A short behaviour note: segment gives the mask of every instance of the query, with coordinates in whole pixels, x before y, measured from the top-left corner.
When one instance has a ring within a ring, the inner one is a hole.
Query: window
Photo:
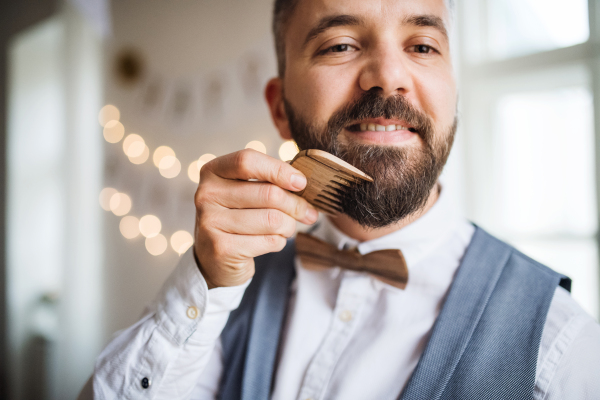
[[[600,97],[600,71],[594,61],[600,54],[592,44],[590,24],[596,24],[585,0],[562,1],[532,0],[467,0],[458,4],[459,47],[462,51],[459,62],[461,102],[461,130],[464,158],[466,211],[468,216],[485,229],[510,243],[526,254],[573,279],[573,296],[592,316],[599,316],[598,231],[597,161],[594,149],[600,108],[593,102]]]

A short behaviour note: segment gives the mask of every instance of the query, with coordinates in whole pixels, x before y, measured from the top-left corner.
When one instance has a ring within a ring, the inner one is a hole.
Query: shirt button
[[[189,306],[186,312],[187,317],[191,319],[195,319],[198,317],[199,313],[199,312],[198,308],[194,306]]]
[[[146,377],[144,377],[141,381],[141,385],[143,389],[146,389],[150,387],[151,383],[151,381]]]
[[[352,312],[348,310],[343,310],[339,315],[340,320],[344,322],[348,322],[352,320],[353,316]]]

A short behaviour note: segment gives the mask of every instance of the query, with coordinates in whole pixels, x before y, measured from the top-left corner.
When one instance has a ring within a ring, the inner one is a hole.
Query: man
[[[105,348],[81,397],[94,398],[297,399],[583,399],[600,397],[600,326],[568,296],[569,280],[542,266],[453,214],[438,178],[449,154],[456,128],[456,93],[448,33],[452,24],[451,7],[443,0],[276,0],[274,12],[274,30],[280,75],[268,83],[265,94],[276,126],[284,139],[294,139],[301,149],[322,149],[340,157],[372,176],[375,183],[357,185],[341,198],[342,214],[325,218],[309,233],[339,249],[367,254],[384,249],[400,249],[409,273],[405,288],[396,288],[372,273],[351,271],[338,264],[332,268],[314,268],[288,238],[294,235],[296,223],[315,224],[318,212],[295,193],[306,186],[306,178],[291,166],[250,149],[220,157],[204,166],[196,196],[196,241],[140,321],[120,334]]]

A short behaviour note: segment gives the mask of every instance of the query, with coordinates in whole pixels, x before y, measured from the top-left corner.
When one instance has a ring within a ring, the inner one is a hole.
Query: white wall
[[[263,83],[276,72],[270,29],[272,0],[237,1],[233,0],[176,1],[148,0],[120,0],[112,2],[113,32],[106,48],[106,89],[105,102],[116,105],[121,110],[121,119],[127,134],[134,132],[143,136],[152,153],[159,145],[171,146],[182,163],[182,173],[174,179],[163,178],[150,160],[141,165],[130,164],[120,144],[106,144],[106,169],[105,186],[114,188],[130,195],[133,205],[129,214],[138,217],[152,213],[161,219],[165,237],[182,228],[193,233],[193,195],[197,185],[188,180],[187,165],[204,153],[219,155],[244,148],[249,141],[257,139],[266,144],[269,154],[276,156],[281,141],[270,120],[262,94]],[[143,238],[125,239],[119,232],[119,217],[105,211],[106,262],[104,282],[105,316],[105,341],[117,330],[127,327],[138,319],[144,307],[153,297],[178,260],[177,254],[170,248],[163,254],[155,257],[146,252]],[[123,48],[133,48],[145,58],[148,73],[140,83],[130,86],[122,86],[114,76],[114,59]],[[239,77],[243,60],[252,55],[259,55],[262,63],[258,86],[260,90],[249,98],[244,92]],[[228,85],[225,91],[227,105],[221,114],[212,115],[207,110],[206,84],[215,76],[223,78]],[[189,89],[192,106],[186,117],[175,118],[171,110],[174,93],[180,87]],[[162,92],[156,105],[146,106],[143,99],[149,86],[159,82]]]

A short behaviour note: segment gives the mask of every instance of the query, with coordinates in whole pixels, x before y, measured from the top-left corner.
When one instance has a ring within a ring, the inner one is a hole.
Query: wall
[[[172,147],[182,164],[182,172],[174,179],[163,178],[150,159],[142,165],[132,165],[123,152],[121,144],[106,144],[106,171],[105,184],[129,195],[133,201],[130,214],[139,217],[152,213],[162,220],[162,231],[167,237],[180,228],[193,233],[193,196],[196,186],[187,176],[188,165],[204,153],[219,155],[244,148],[250,140],[261,140],[266,146],[269,154],[275,156],[281,142],[271,122],[262,95],[262,89],[267,79],[275,74],[275,64],[270,33],[271,0],[239,1],[231,0],[177,1],[173,2],[159,1],[120,0],[112,2],[113,34],[106,47],[106,102],[119,107],[126,135],[134,131],[143,137],[151,152],[162,144]],[[178,255],[169,247],[163,255],[153,256],[146,251],[143,238],[125,239],[119,232],[119,218],[107,211],[104,216],[106,249],[105,288],[105,338],[107,342],[114,332],[135,322],[178,261]],[[115,60],[125,49],[131,49],[144,60],[145,72],[138,82],[123,84],[115,74]],[[253,83],[241,79],[248,59],[259,66]],[[179,91],[183,91],[189,102],[185,112],[175,111]],[[214,92],[214,81],[223,84],[223,90]]]

